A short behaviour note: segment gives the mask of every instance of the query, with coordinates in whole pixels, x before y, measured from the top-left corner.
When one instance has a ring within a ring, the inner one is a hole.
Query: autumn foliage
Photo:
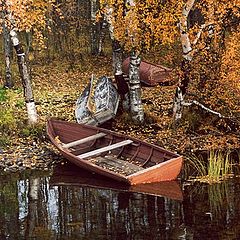
[[[225,116],[239,120],[240,102],[240,76],[239,72],[240,40],[239,28],[240,22],[240,0],[152,0],[99,0],[98,20],[102,22],[107,13],[114,30],[114,38],[119,41],[127,54],[133,49],[141,53],[143,58],[156,63],[163,63],[174,69],[175,79],[174,83],[183,78],[188,77],[186,102],[196,100],[210,109],[219,112]],[[58,54],[60,59],[68,59],[71,65],[66,72],[81,64],[78,70],[83,72],[88,70],[87,56],[91,38],[90,1],[82,1],[66,0],[62,1],[36,0],[12,0],[10,1],[1,1],[2,7],[13,14],[17,30],[23,33],[28,32],[33,38],[33,49],[37,50],[37,46],[42,46],[46,47],[44,58],[49,62]],[[186,31],[191,44],[191,61],[187,61],[188,67],[187,73],[181,67],[184,57],[179,26],[183,17],[183,8],[190,5],[192,6],[187,20]],[[111,44],[105,28],[105,54],[111,54]],[[203,120],[207,113],[195,106],[194,113],[198,118],[199,111]],[[36,50],[36,55],[40,60],[40,56]],[[64,81],[60,79],[61,84],[64,85]],[[188,114],[189,109],[185,109]],[[98,34],[103,33],[99,30]],[[160,93],[164,95],[164,91]]]

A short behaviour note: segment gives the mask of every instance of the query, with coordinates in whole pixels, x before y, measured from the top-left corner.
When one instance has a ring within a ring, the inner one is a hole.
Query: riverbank
[[[18,80],[13,90],[6,90],[6,100],[1,102],[1,107],[5,106],[11,110],[14,117],[8,129],[4,128],[1,132],[0,151],[0,169],[4,171],[15,171],[29,169],[48,169],[57,162],[62,160],[58,154],[47,139],[45,129],[45,124],[48,117],[55,117],[71,121],[75,121],[75,102],[87,84],[92,73],[97,77],[104,75],[111,76],[111,61],[106,58],[102,58],[71,68],[67,63],[44,65],[32,65],[32,78],[34,94],[39,118],[39,125],[35,130],[30,128],[25,124],[27,116],[21,86],[21,82]],[[159,85],[155,87],[142,87],[142,98],[146,115],[146,123],[141,126],[133,125],[127,113],[118,114],[116,118],[109,123],[107,127],[119,132],[139,138],[148,142],[155,143],[169,150],[183,154],[200,150],[219,149],[232,149],[239,148],[240,142],[240,136],[237,132],[227,130],[222,127],[223,123],[217,118],[202,112],[198,114],[198,109],[193,109],[185,115],[183,121],[177,127],[173,128],[172,123],[172,102],[176,85],[164,86]]]

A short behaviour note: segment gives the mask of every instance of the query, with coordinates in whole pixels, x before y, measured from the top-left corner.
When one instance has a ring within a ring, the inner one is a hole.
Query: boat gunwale
[[[88,125],[80,123],[70,122],[65,121],[56,119],[55,118],[51,118],[48,120],[48,123],[50,119],[51,123],[53,121],[51,120],[58,122],[62,122],[63,124],[72,125],[78,124],[84,128],[92,129],[97,131],[101,131],[102,132],[107,133],[110,135],[115,135],[115,136],[124,138],[125,140],[129,139],[134,141],[135,142],[140,143],[149,147],[157,150],[161,150],[164,153],[171,155],[172,158],[180,157],[180,155],[174,152],[168,150],[158,145],[149,143],[139,139],[129,136],[126,139],[126,136],[124,134],[120,133],[107,129],[106,129],[99,127]],[[170,160],[169,158],[167,161]]]

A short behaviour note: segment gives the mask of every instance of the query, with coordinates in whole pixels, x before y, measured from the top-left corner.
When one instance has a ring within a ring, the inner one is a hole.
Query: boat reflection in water
[[[89,187],[101,189],[110,189],[118,191],[132,192],[141,193],[147,194],[155,196],[167,197],[176,200],[182,201],[183,197],[181,189],[177,181],[158,182],[134,185],[130,185],[125,183],[118,182],[108,178],[85,170],[77,167],[68,162],[64,165],[60,165],[56,167],[53,174],[50,179],[50,184],[58,186],[70,186]]]
[[[141,184],[137,186],[131,186],[128,184],[121,183],[105,177],[82,170],[67,161],[66,165],[56,167],[49,181],[50,189],[57,189],[58,193],[58,219],[59,225],[58,233],[72,237],[74,236],[85,239],[168,239],[172,234],[180,234],[177,229],[177,233],[175,227],[180,225],[180,218],[175,216],[181,214],[181,204],[183,197],[179,184],[175,181],[150,184]],[[172,231],[171,224],[175,225]]]

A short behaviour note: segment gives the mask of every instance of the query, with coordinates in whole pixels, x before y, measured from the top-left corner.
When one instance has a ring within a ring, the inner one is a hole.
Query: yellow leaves
[[[240,45],[240,33],[237,31],[231,34],[227,39],[226,44],[226,50],[223,57],[221,69],[221,78],[222,84],[226,85],[229,89],[230,88],[236,93],[240,96]]]
[[[8,3],[6,7],[8,13],[11,13],[14,19],[14,26],[16,30],[20,31],[24,31],[28,32],[32,31],[35,36],[35,43],[39,43],[37,44],[41,46],[40,47],[44,46],[43,30],[46,28],[47,16],[49,21],[49,14],[52,9],[54,1],[52,0],[10,0],[12,1],[8,1]],[[56,12],[58,9],[56,6],[55,8]],[[8,15],[6,17],[8,20]]]
[[[177,24],[181,11],[183,3],[182,1],[168,1],[164,2],[164,4],[157,0],[147,0],[141,1],[137,0],[131,1],[131,4],[124,6],[123,1],[118,0],[114,1],[114,5],[111,0],[100,0],[101,8],[101,12],[106,12],[105,8],[112,8],[113,10],[112,16],[111,20],[113,25],[114,31],[114,37],[124,46],[125,50],[130,50],[134,48],[139,51],[144,50],[148,50],[156,44],[163,43],[172,43],[176,38],[177,28]]]

